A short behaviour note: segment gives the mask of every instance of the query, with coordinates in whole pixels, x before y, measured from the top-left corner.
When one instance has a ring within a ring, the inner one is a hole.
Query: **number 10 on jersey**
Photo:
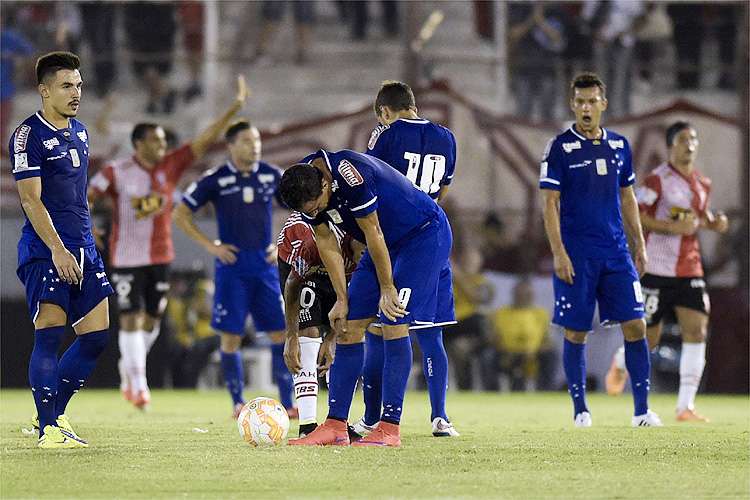
[[[428,194],[432,194],[437,193],[440,189],[440,183],[445,173],[446,158],[443,155],[427,154],[423,156],[417,153],[405,152],[403,157],[409,161],[408,169],[406,175],[409,180],[419,189]],[[422,168],[420,174],[420,163]]]

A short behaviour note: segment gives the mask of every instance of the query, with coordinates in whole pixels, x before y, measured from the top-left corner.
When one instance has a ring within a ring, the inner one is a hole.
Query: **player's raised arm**
[[[572,263],[563,244],[560,228],[560,191],[548,189],[542,190],[544,200],[543,215],[545,231],[553,254],[554,268],[556,275],[562,280],[568,283],[572,284],[575,274]]]
[[[216,141],[219,136],[227,127],[232,119],[242,108],[249,94],[249,90],[245,81],[244,76],[238,74],[237,81],[237,94],[235,100],[222,116],[213,123],[191,142],[191,147],[192,153],[196,159],[201,158],[207,151],[210,146]]]
[[[379,305],[381,310],[389,320],[393,321],[406,315],[407,312],[399,300],[398,293],[393,281],[391,261],[377,215],[377,210],[363,217],[355,220],[364,233],[369,251],[375,266],[381,293],[380,303]]]
[[[42,190],[41,177],[36,176],[22,179],[16,181],[22,207],[37,234],[51,251],[53,262],[60,277],[68,283],[78,284],[82,277],[82,271],[76,259],[65,247],[51,220],[49,213],[41,200]]]

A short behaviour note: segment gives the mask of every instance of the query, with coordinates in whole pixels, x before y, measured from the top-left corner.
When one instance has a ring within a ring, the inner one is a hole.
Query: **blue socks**
[[[363,368],[363,394],[365,406],[364,423],[369,426],[375,425],[381,419],[383,365],[384,361],[384,342],[383,337],[367,331],[366,334],[364,370]]]
[[[328,418],[343,421],[347,420],[357,381],[362,371],[364,360],[364,342],[355,344],[337,344],[336,349],[336,356],[330,369],[329,386],[329,409]]]
[[[95,367],[97,359],[107,345],[108,339],[108,333],[106,329],[100,331],[92,332],[78,336],[71,346],[66,350],[59,362],[58,372],[59,380],[58,393],[56,403],[56,416],[64,414],[66,407],[72,396],[80,390]]]
[[[279,389],[280,401],[284,408],[288,409],[293,407],[293,379],[291,374],[287,368],[283,358],[284,343],[280,344],[272,344],[272,376]]]
[[[650,390],[650,357],[647,342],[645,338],[640,340],[631,342],[625,340],[624,344],[625,348],[625,361],[627,370],[630,376],[635,409],[634,415],[638,416],[647,413],[648,409],[648,394]]]
[[[34,347],[30,358],[28,374],[31,388],[38,414],[40,427],[39,436],[43,435],[44,427],[48,425],[56,425],[56,400],[58,392],[58,364],[57,353],[61,343],[64,332],[64,326],[36,329],[34,337]]]
[[[407,336],[402,338],[390,340],[384,340],[384,345],[383,388],[383,410],[382,421],[398,425],[401,417],[405,393],[412,362],[412,351],[410,338]]]
[[[431,421],[439,416],[448,421],[445,405],[448,382],[448,358],[443,344],[442,329],[438,327],[434,327],[417,331],[417,339],[422,352],[423,370],[428,389],[431,406]]]
[[[570,342],[566,337],[564,341],[563,358],[563,363],[568,385],[568,390],[571,396],[574,407],[574,416],[582,412],[588,412],[585,397],[586,364],[585,351],[585,344],[578,344]]]
[[[234,405],[245,402],[242,395],[243,390],[244,380],[241,352],[239,350],[231,353],[221,351],[221,366],[226,386],[231,396]]]

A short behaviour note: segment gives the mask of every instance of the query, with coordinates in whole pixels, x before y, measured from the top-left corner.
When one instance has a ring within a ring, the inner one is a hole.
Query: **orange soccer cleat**
[[[350,442],[347,429],[347,425],[345,421],[341,421],[328,418],[325,422],[303,438],[291,439],[288,441],[288,445],[293,446],[348,446]]]
[[[698,413],[697,413],[692,409],[684,409],[677,412],[676,419],[677,421],[684,422],[688,421],[709,423],[710,419]]]
[[[628,377],[627,371],[618,367],[617,360],[613,358],[611,365],[605,377],[605,385],[607,394],[611,396],[618,396],[623,393]]]
[[[400,426],[389,422],[380,421],[371,433],[365,437],[353,443],[352,446],[367,447],[401,447],[400,430]]]
[[[131,401],[133,405],[137,408],[141,410],[146,410],[150,403],[150,391],[147,390],[143,390],[136,393],[133,397]]]

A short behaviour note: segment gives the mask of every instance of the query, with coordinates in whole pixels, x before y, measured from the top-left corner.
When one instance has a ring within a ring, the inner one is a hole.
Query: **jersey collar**
[[[260,166],[260,162],[258,161],[255,162],[253,168],[248,172],[242,172],[233,164],[231,160],[228,160],[226,164],[230,171],[235,174],[244,174],[257,173],[259,169]]]
[[[696,174],[696,170],[694,167],[689,176],[687,176],[684,174],[678,169],[668,161],[666,163],[667,165],[671,170],[682,178],[690,184],[694,179]]]
[[[35,114],[38,119],[46,126],[53,131],[56,132],[70,128],[70,119],[68,119],[68,126],[63,129],[59,129],[53,125],[43,117],[42,113],[38,110]]]
[[[569,130],[577,137],[582,140],[586,141],[591,140],[595,140],[593,139],[589,139],[578,133],[575,129],[575,124],[574,124],[570,126]],[[600,139],[595,139],[598,140],[607,140],[607,132],[605,128],[601,127],[600,127],[602,131],[602,135]]]
[[[399,118],[398,121],[403,121],[407,123],[418,124],[425,124],[430,123],[428,120],[420,118],[419,119]]]

